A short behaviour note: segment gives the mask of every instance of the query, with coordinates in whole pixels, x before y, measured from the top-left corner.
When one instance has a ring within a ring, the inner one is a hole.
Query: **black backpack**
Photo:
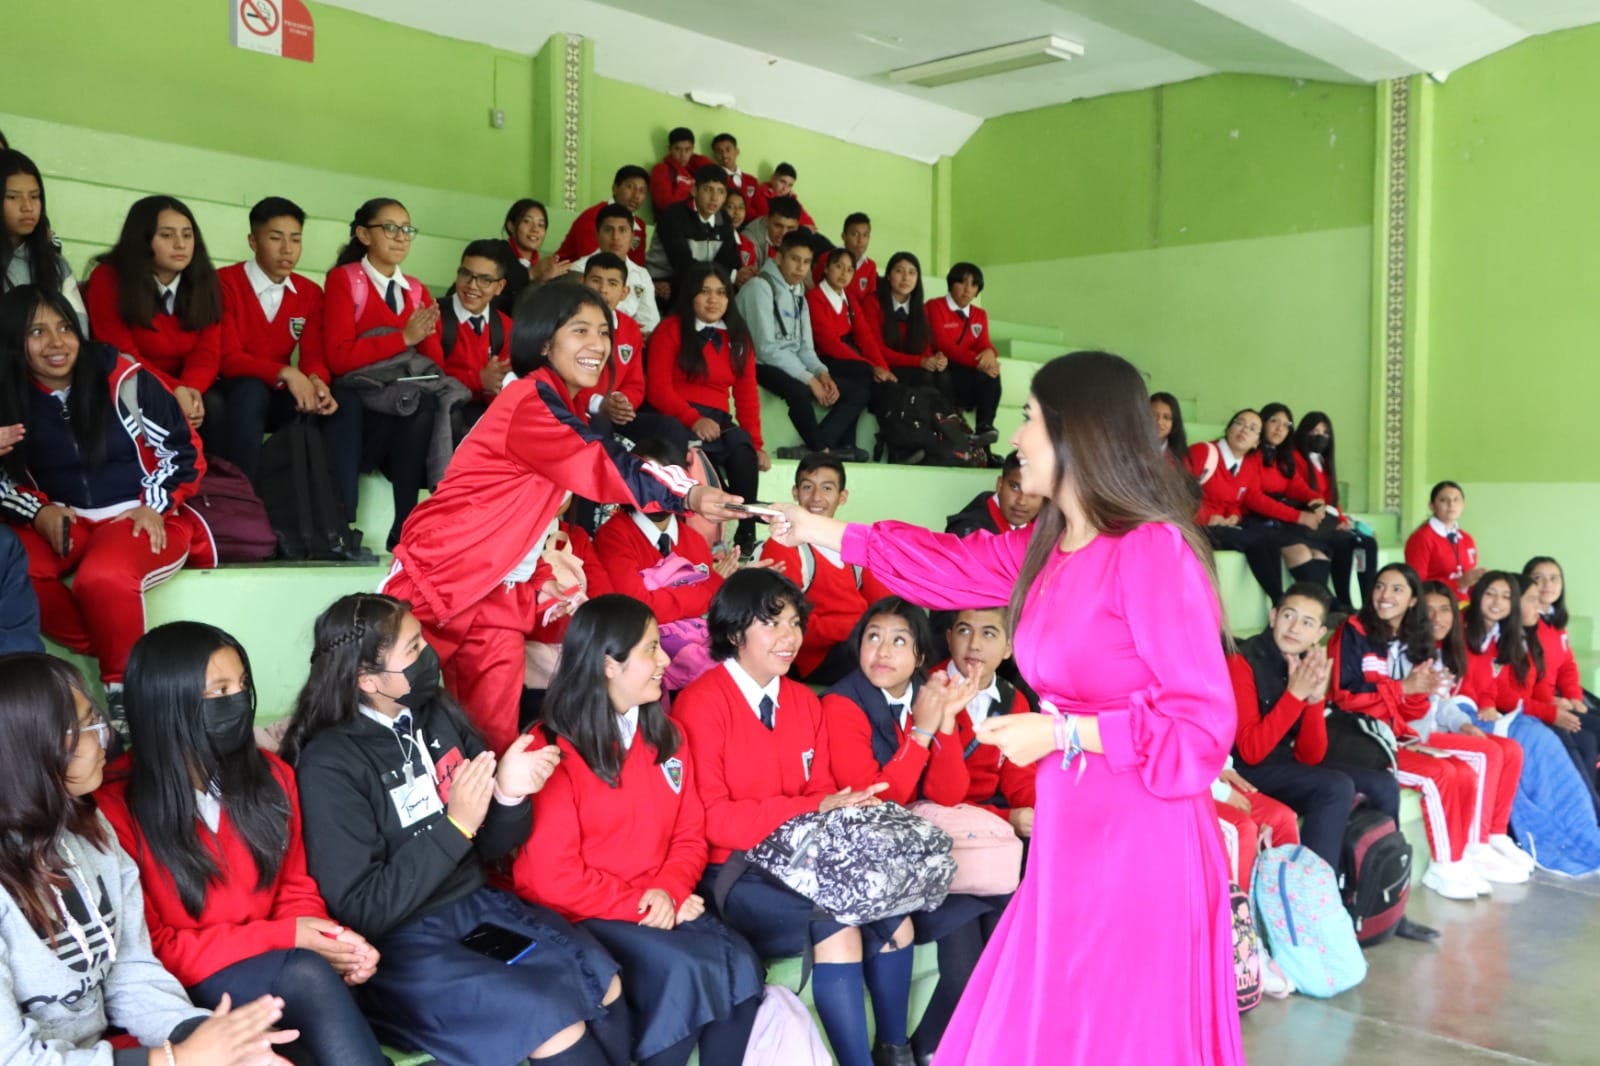
[[[450,297],[452,293],[448,291],[437,299],[441,320],[439,336],[444,358],[449,358],[455,344],[458,324],[454,310],[454,302]],[[498,308],[492,305],[485,310],[490,343],[489,350],[491,358],[497,355],[510,355],[506,348],[503,326]]]
[[[322,435],[307,418],[295,418],[275,432],[263,446],[255,485],[278,541],[280,557],[295,560],[350,560],[366,557],[360,547],[360,533],[348,528],[340,495],[334,486]]]
[[[1412,853],[1410,846],[1391,818],[1379,811],[1361,805],[1351,812],[1342,847],[1338,874],[1342,900],[1353,921],[1358,942],[1362,947],[1370,947],[1391,937],[1405,912],[1409,896]]]
[[[953,408],[937,387],[887,384],[877,415],[879,424],[875,459],[886,454],[889,462],[908,464],[983,467],[987,462],[987,452],[984,446],[973,441],[973,434],[959,411]]]

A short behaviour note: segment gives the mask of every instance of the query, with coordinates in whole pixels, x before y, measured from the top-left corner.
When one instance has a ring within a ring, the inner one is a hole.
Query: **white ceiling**
[[[1218,71],[1361,83],[1412,73],[1450,71],[1538,33],[1600,21],[1600,0],[738,0],[451,0],[326,0],[336,5],[437,33],[532,53],[557,31],[594,38],[596,71],[603,75],[679,95],[699,89],[734,97],[734,108],[928,161],[957,150],[984,118],[1076,99],[1182,81]],[[890,69],[1047,34],[1067,36],[1086,48],[1079,59],[932,89],[888,84]]]

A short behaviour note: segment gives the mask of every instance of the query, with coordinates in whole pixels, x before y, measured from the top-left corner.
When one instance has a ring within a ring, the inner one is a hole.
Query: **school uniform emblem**
[[[296,340],[300,339],[307,319],[303,317],[291,317],[288,322],[289,327],[292,337]]]
[[[971,326],[972,335],[976,338],[981,337],[984,326],[980,323],[973,323]]]
[[[641,246],[641,238],[637,230],[635,232],[630,246],[632,250],[638,250]]]
[[[643,299],[645,292],[645,288],[642,286],[636,285],[631,287],[634,295],[636,299]]]
[[[802,753],[802,758],[805,777],[808,782],[814,759],[815,749],[809,749]]]
[[[682,760],[677,757],[672,757],[662,764],[662,771],[669,785],[675,793],[681,793],[684,773]]]
[[[634,353],[634,346],[630,344],[620,344],[617,349],[618,357],[621,363],[625,365],[629,363]]]

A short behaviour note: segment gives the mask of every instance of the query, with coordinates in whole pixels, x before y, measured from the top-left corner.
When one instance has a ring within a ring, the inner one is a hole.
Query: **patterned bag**
[[[748,863],[816,904],[818,908],[843,924],[858,925],[918,911],[932,911],[944,902],[956,871],[950,836],[896,804],[886,803],[867,807],[850,807],[799,815],[785,822],[747,853]]]
[[[1259,1005],[1263,990],[1263,973],[1261,944],[1252,915],[1249,897],[1237,884],[1230,884],[1230,908],[1232,915],[1233,938],[1238,1010],[1242,1015]]]
[[[1335,873],[1325,861],[1301,845],[1273,847],[1258,857],[1253,880],[1253,898],[1257,926],[1279,967],[1301,993],[1317,998],[1329,998],[1361,983],[1368,971],[1349,915],[1344,908]]]

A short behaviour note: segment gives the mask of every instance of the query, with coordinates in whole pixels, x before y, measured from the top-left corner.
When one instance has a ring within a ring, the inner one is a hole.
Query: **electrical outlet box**
[[[493,107],[490,111],[489,116],[491,127],[495,129],[503,129],[505,125],[505,113],[503,109]]]

